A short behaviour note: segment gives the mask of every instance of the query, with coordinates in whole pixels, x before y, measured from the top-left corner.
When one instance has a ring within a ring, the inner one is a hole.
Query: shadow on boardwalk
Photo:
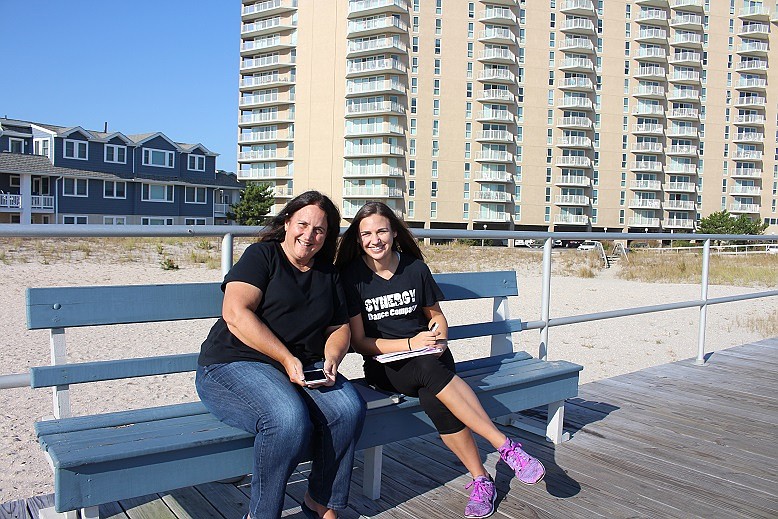
[[[583,385],[577,398],[567,402],[565,428],[573,434],[572,441],[556,446],[512,429],[508,434],[519,437],[527,451],[539,457],[547,467],[547,477],[537,486],[522,486],[485,442],[478,442],[487,469],[496,476],[499,518],[669,517],[674,518],[774,518],[778,516],[778,448],[773,438],[778,420],[778,337],[710,354],[706,367],[695,366],[689,359]],[[465,469],[434,434],[386,446],[382,498],[374,502],[361,495],[362,461],[359,455],[354,469],[350,507],[341,517],[430,518],[461,517],[467,498]],[[240,518],[248,505],[248,477],[236,484],[214,483],[102,506],[101,517],[196,518]],[[0,518],[38,518],[38,509],[52,500],[50,495],[7,503],[0,507]],[[288,485],[284,517],[302,517],[299,504],[305,491],[307,466],[301,465]],[[529,414],[543,415],[537,409]]]

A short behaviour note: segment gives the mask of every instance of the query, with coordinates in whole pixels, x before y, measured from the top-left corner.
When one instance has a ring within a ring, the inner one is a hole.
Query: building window
[[[463,219],[467,220],[468,218],[469,220],[469,203],[464,203],[463,206]]]
[[[126,225],[126,217],[122,216],[104,216],[103,219],[103,225]]]
[[[189,155],[188,160],[188,169],[195,171],[205,171],[205,156],[199,155]]]
[[[126,199],[126,182],[122,181],[104,181],[104,191],[103,198],[113,198]]]
[[[170,151],[153,149],[143,148],[143,165],[158,167],[165,167],[170,168],[174,167],[174,152]]]
[[[24,140],[17,138],[9,138],[9,146],[8,150],[12,153],[24,153]]]
[[[174,186],[161,184],[144,184],[142,186],[142,201],[161,202],[174,202]]]
[[[185,218],[185,225],[206,225],[206,219],[204,218]]]
[[[415,180],[410,180],[408,184],[408,196],[415,196]]]
[[[123,146],[106,144],[104,151],[104,161],[112,163],[119,163],[126,164],[126,146]]]
[[[88,180],[81,178],[65,178],[63,182],[63,196],[88,197]]]
[[[437,202],[434,201],[430,203],[430,218],[437,218]]]
[[[64,140],[64,157],[67,158],[81,160],[88,160],[88,144],[86,141],[68,140]]]
[[[413,201],[408,201],[408,205],[407,207],[408,213],[408,217],[410,218],[414,218],[415,216],[415,202]]]
[[[196,204],[206,204],[206,187],[185,187],[185,203]]]
[[[34,142],[34,154],[44,156],[51,158],[50,155],[50,139],[36,139]]]
[[[433,197],[437,197],[438,191],[438,182],[436,181],[432,181],[431,183],[431,187],[430,196]]]
[[[149,217],[143,217],[141,221],[141,225],[173,225],[173,218]]]
[[[85,215],[63,215],[63,224],[73,224],[86,225],[88,222],[88,217]]]

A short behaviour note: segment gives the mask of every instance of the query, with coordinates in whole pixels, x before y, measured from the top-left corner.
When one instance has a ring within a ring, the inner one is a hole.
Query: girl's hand
[[[434,347],[436,344],[437,338],[441,332],[436,330],[434,331],[424,331],[420,332],[416,335],[410,339],[410,343],[411,349],[417,349],[427,347]]]

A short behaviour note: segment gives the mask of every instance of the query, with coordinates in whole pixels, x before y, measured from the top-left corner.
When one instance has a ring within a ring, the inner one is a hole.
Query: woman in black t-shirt
[[[465,517],[487,517],[493,513],[496,494],[493,481],[483,465],[472,434],[476,433],[488,440],[521,481],[532,485],[543,478],[545,470],[540,461],[526,454],[517,443],[506,437],[492,422],[469,385],[456,375],[453,357],[447,346],[448,324],[438,302],[444,297],[433,278],[415,239],[405,225],[387,205],[371,201],[359,210],[341,240],[335,265],[341,270],[348,303],[352,347],[364,356],[365,379],[383,389],[400,392],[419,398],[422,407],[436,427],[443,441],[465,465],[474,480],[465,487],[471,489],[470,499],[465,510]],[[377,355],[432,346],[440,347],[441,353],[423,355],[382,364],[372,358]]]
[[[332,264],[340,222],[339,212],[329,198],[313,190],[293,198],[260,234],[259,243],[251,244],[225,277],[222,287],[224,294],[222,317],[215,323],[201,348],[196,377],[197,392],[206,408],[222,421],[255,435],[250,507],[247,516],[252,519],[281,517],[286,483],[295,467],[312,451],[312,462],[308,489],[301,507],[308,518],[336,517],[336,511],[347,506],[355,443],[360,433],[364,417],[364,403],[355,389],[337,370],[348,348],[350,337],[346,304],[338,273]],[[319,371],[318,376],[307,374],[312,368]]]

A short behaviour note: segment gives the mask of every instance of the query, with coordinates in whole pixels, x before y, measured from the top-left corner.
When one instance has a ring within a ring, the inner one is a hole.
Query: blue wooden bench
[[[96,518],[101,504],[244,475],[251,472],[253,439],[248,433],[220,423],[198,402],[86,416],[70,417],[69,386],[74,384],[195,371],[197,353],[70,364],[65,361],[65,328],[212,318],[220,316],[222,296],[218,283],[175,285],[30,288],[27,292],[28,329],[50,329],[53,365],[31,368],[31,387],[54,389],[54,419],[35,423],[35,431],[54,472],[55,510],[74,518],[80,508],[82,518]],[[521,320],[508,318],[508,297],[518,295],[515,271],[434,275],[448,300],[493,299],[493,321],[450,326],[449,340],[491,336],[491,356],[457,363],[458,374],[474,388],[492,418],[548,404],[548,422],[539,432],[558,444],[563,438],[562,424],[565,399],[576,397],[581,366],[563,361],[541,361],[524,352],[514,352],[511,334],[522,329]],[[381,445],[435,431],[415,398],[390,396],[361,384],[357,386],[368,404],[367,421],[357,447],[366,450],[363,492],[374,500],[380,496]]]

